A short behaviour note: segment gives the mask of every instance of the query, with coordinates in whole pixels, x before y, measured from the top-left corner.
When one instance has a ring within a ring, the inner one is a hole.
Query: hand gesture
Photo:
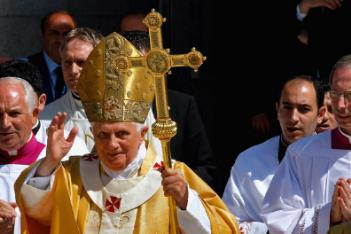
[[[15,204],[17,203],[7,202],[3,200],[0,200],[0,227],[1,233],[8,234],[13,233],[14,225],[15,223],[16,213],[15,209],[17,205]]]
[[[162,183],[165,197],[166,196],[172,196],[174,199],[178,207],[182,209],[186,209],[188,200],[188,188],[187,184],[182,175],[180,171],[169,168],[161,170],[162,178],[163,178]]]
[[[58,112],[54,117],[50,125],[47,130],[48,134],[47,147],[46,156],[38,168],[35,176],[49,176],[52,172],[59,164],[62,158],[68,153],[72,146],[75,138],[78,132],[77,128],[73,127],[66,139],[65,140],[64,133],[64,126],[65,118],[67,117],[67,113],[63,112],[64,113]]]
[[[64,123],[67,116],[66,112],[60,113],[62,112],[58,112],[54,117],[48,129],[47,152],[47,157],[49,157],[54,161],[59,162],[68,153],[72,146],[78,131],[77,128],[73,128],[70,132],[67,138],[68,139],[65,139],[64,134]]]
[[[351,181],[350,177],[346,182],[343,178],[340,178],[337,183],[338,191],[338,202],[342,216],[343,221],[351,221],[351,191],[350,187]]]
[[[331,212],[330,217],[330,223],[333,225],[341,222],[342,220],[342,215],[339,204],[338,199],[338,183],[341,178],[339,178],[339,179],[335,186],[333,195],[332,200]]]

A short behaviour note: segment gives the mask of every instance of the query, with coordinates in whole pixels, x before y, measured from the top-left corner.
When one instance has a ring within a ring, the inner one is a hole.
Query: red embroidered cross
[[[98,158],[99,157],[95,154],[86,154],[88,155],[84,155],[83,158],[84,160],[89,161],[97,160]]]
[[[163,161],[159,161],[161,162],[157,162],[153,165],[153,169],[156,170],[160,170],[161,167],[164,167],[164,165]]]
[[[120,206],[121,198],[116,197],[111,195],[109,199],[108,197],[105,202],[105,206],[106,210],[113,213],[120,208]]]

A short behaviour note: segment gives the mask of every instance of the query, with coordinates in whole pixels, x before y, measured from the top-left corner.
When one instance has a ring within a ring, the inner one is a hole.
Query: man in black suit
[[[185,162],[204,180],[213,188],[216,189],[214,182],[213,174],[215,169],[213,154],[200,114],[194,97],[177,91],[168,89],[168,97],[170,116],[177,124],[177,135],[171,139],[171,154],[173,158]],[[153,112],[156,114],[155,105],[153,107]]]
[[[61,66],[61,58],[59,48],[64,37],[69,31],[76,27],[75,21],[69,13],[65,11],[55,11],[50,13],[43,17],[41,21],[41,28],[43,43],[43,51],[30,56],[27,58],[29,62],[35,65],[40,71],[42,75],[43,79],[43,89],[47,96],[47,104],[59,98],[65,93],[67,89],[64,83],[62,73]]]
[[[214,181],[214,172],[215,168],[214,163],[214,159],[209,141],[194,97],[183,93],[172,90],[168,90],[168,97],[170,116],[177,124],[177,135],[170,140],[172,158],[183,161],[188,165],[205,181],[213,188],[216,189]],[[139,14],[134,15],[129,15],[123,19],[121,23],[122,35],[128,40],[142,53],[147,53],[150,47],[148,35],[147,31],[142,31],[143,27],[147,30],[146,26],[142,23],[143,16]],[[155,103],[153,106],[153,113],[156,114]],[[126,21],[132,22],[134,23],[126,23]],[[139,30],[132,30],[136,28]]]

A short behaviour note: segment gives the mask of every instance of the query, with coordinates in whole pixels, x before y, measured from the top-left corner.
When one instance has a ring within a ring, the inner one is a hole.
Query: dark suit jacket
[[[351,1],[343,1],[340,8],[334,10],[330,10],[322,7],[311,9],[304,21],[305,27],[309,35],[309,42],[313,55],[313,60],[320,74],[322,80],[328,81],[331,70],[336,61],[343,56],[351,53],[351,36],[347,29],[351,20]]]
[[[56,94],[52,93],[52,89],[50,81],[50,76],[48,67],[46,61],[45,61],[43,52],[39,52],[39,53],[29,56],[28,57],[28,61],[36,66],[39,70],[42,76],[43,80],[42,85],[43,83],[43,91],[47,96],[46,105],[54,101],[55,99],[55,95]]]
[[[171,90],[168,90],[168,95],[170,110],[170,115],[173,121],[177,122],[177,135],[170,141],[171,149],[171,154],[172,158],[186,163],[191,168],[204,180],[213,188],[214,184],[213,173],[215,168],[212,151],[203,123],[194,98],[192,96],[179,92]],[[153,112],[156,113],[155,109],[155,105],[153,105]]]

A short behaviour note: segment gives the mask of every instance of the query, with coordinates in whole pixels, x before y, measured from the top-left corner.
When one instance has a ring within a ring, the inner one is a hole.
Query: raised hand
[[[5,201],[0,199],[0,227],[1,233],[6,234],[8,234],[13,233],[16,215],[15,209],[17,205],[15,204],[17,203],[7,202]]]
[[[78,132],[77,128],[73,127],[66,139],[64,136],[64,126],[65,118],[67,117],[67,113],[63,112],[64,113],[58,112],[54,117],[50,125],[47,130],[48,132],[47,148],[46,155],[36,172],[36,176],[49,176],[52,172],[59,164],[62,158],[68,153],[72,146],[75,138]]]
[[[161,170],[163,180],[162,181],[163,188],[165,197],[166,196],[172,196],[174,199],[178,207],[182,209],[186,209],[188,200],[188,188],[187,184],[182,175],[180,171],[169,168]]]

